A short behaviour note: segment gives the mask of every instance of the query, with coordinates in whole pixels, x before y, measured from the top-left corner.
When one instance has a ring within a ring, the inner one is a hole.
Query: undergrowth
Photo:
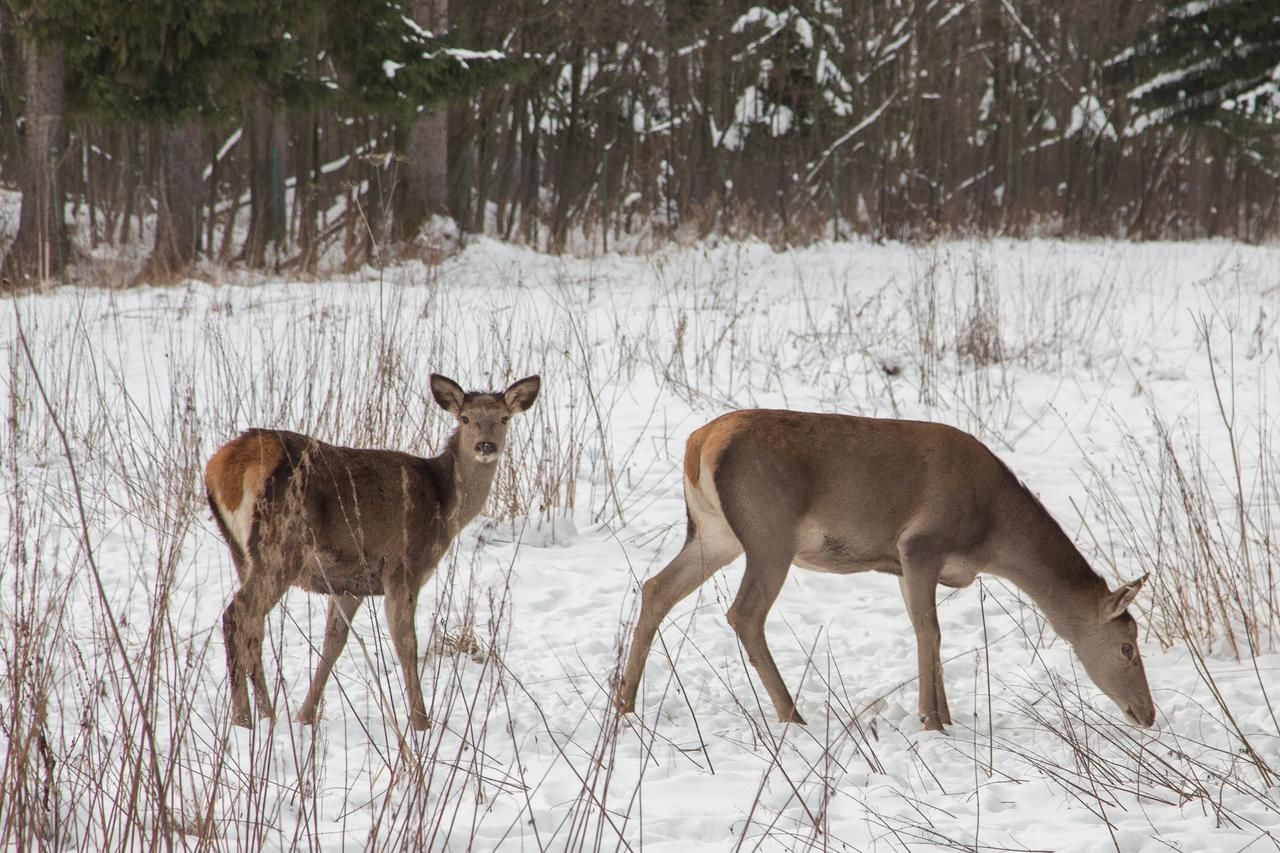
[[[907,250],[906,274],[866,287],[853,270],[816,275],[798,252],[792,282],[780,288],[768,250],[747,244],[643,258],[644,289],[603,280],[590,263],[547,263],[477,294],[412,266],[390,267],[391,280],[328,284],[174,288],[156,296],[83,290],[13,300],[5,348],[4,503],[0,669],[0,845],[57,849],[423,848],[634,849],[645,846],[647,784],[673,767],[713,778],[727,751],[759,756],[757,794],[724,819],[731,848],[840,849],[852,825],[891,848],[988,849],[982,811],[987,789],[1033,783],[1092,814],[1118,850],[1127,848],[1119,820],[1149,803],[1195,810],[1265,843],[1280,820],[1276,713],[1242,724],[1241,695],[1277,703],[1265,665],[1278,640],[1275,416],[1268,411],[1279,359],[1274,340],[1255,332],[1246,282],[1237,314],[1196,318],[1194,375],[1206,378],[1203,417],[1169,411],[1122,349],[1133,315],[1152,329],[1165,320],[1161,305],[1135,308],[1134,283],[1114,264],[1007,269],[988,243],[936,243]],[[919,738],[910,724],[914,674],[887,685],[871,660],[849,660],[832,634],[793,625],[789,676],[814,712],[806,729],[775,725],[744,657],[726,669],[709,649],[734,590],[731,569],[671,615],[655,644],[640,715],[619,719],[609,700],[634,613],[628,596],[591,659],[551,651],[556,679],[535,680],[512,661],[527,659],[514,586],[528,548],[571,546],[582,529],[613,539],[629,564],[609,568],[637,583],[677,551],[683,523],[650,524],[650,514],[678,499],[681,440],[714,413],[753,404],[944,420],[978,434],[1002,455],[1052,433],[1085,471],[1074,518],[1059,517],[1109,579],[1151,573],[1138,615],[1155,647],[1190,658],[1198,680],[1158,694],[1157,703],[1201,718],[1201,733],[1135,731],[1092,702],[1087,684],[1042,662],[1055,638],[1017,590],[994,581],[979,585],[981,633],[943,637],[948,676],[970,700],[947,739]],[[250,425],[287,427],[337,443],[431,454],[451,429],[425,388],[431,370],[484,389],[539,371],[545,395],[513,428],[484,520],[457,544],[423,594],[431,613],[423,663],[432,729],[418,737],[407,731],[403,687],[378,603],[363,608],[315,728],[290,723],[324,626],[324,601],[295,590],[269,619],[267,665],[280,717],[246,732],[230,725],[218,618],[235,578],[208,516],[199,476],[215,446]],[[930,803],[951,795],[932,768],[958,761],[971,768],[973,814],[946,816]],[[1115,418],[1132,438],[1095,463],[1084,435],[1097,418]],[[1071,396],[1081,383],[1119,387],[1146,409],[1146,418]],[[992,671],[992,654],[1023,656],[1025,668]]]

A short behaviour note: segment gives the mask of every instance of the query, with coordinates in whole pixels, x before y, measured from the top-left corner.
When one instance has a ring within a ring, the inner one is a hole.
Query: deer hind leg
[[[794,699],[786,687],[767,644],[764,631],[766,618],[786,579],[794,553],[777,541],[748,545],[744,578],[727,616],[772,701],[780,722],[806,723],[795,707]]]
[[[918,542],[904,541],[899,542],[902,570],[900,584],[905,603],[916,635],[919,682],[919,711],[926,730],[941,730],[952,722],[946,697],[941,658],[941,637],[936,604],[936,589],[943,561],[941,557],[931,553]]]
[[[322,699],[325,685],[330,674],[347,641],[352,620],[363,600],[359,595],[330,595],[324,638],[319,662],[305,699],[295,718],[298,723],[313,724],[317,721],[317,710]]]
[[[635,628],[622,678],[615,695],[615,702],[621,714],[634,712],[636,696],[644,667],[658,628],[671,609],[742,552],[741,546],[728,530],[712,529],[706,536],[698,533],[689,536],[681,550],[660,572],[647,580],[642,587],[641,609]]]
[[[409,705],[411,726],[418,731],[424,731],[430,727],[430,720],[427,715],[421,687],[417,658],[417,641],[415,615],[419,589],[400,586],[387,586],[384,595],[384,602],[388,624],[395,650],[401,664]]]
[[[207,498],[212,516],[231,554],[234,568],[241,583],[245,581],[247,574],[247,562],[243,547],[223,518],[222,511],[212,493],[208,493]]]
[[[233,724],[246,727],[252,726],[253,718],[250,710],[246,680],[252,680],[258,717],[275,718],[262,661],[265,616],[284,594],[288,584],[284,579],[261,571],[250,571],[224,612],[223,625],[229,676],[231,681]]]

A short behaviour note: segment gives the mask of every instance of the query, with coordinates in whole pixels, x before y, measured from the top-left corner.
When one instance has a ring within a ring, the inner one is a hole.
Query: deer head
[[[1120,707],[1133,722],[1145,727],[1153,725],[1156,713],[1138,646],[1138,625],[1127,610],[1146,580],[1145,576],[1127,583],[1108,593],[1098,606],[1095,618],[1081,626],[1071,642],[1086,671],[1095,684]]]
[[[503,451],[510,417],[529,408],[537,398],[540,388],[540,378],[535,375],[517,381],[501,393],[467,393],[454,381],[440,374],[431,374],[430,385],[434,399],[442,408],[455,416],[458,421],[457,447],[459,454],[471,454],[475,461],[486,464],[497,462]]]

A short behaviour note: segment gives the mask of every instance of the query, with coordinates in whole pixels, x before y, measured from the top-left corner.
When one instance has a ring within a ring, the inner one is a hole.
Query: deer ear
[[[540,391],[540,378],[537,374],[517,381],[510,386],[503,394],[503,398],[512,413],[522,412],[529,408],[535,401]]]
[[[1101,606],[1101,613],[1103,621],[1108,621],[1115,618],[1124,612],[1137,596],[1149,575],[1143,575],[1142,577],[1124,584],[1113,591],[1105,598]]]
[[[465,392],[457,383],[445,376],[433,373],[430,377],[430,387],[434,398],[439,405],[445,410],[456,416],[460,413],[465,397]]]

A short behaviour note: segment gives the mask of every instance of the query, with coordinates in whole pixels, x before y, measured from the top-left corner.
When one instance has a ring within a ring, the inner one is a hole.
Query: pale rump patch
[[[223,517],[228,529],[243,552],[247,552],[249,537],[253,522],[253,509],[256,499],[256,494],[252,499],[243,500],[237,510],[229,514],[222,510]]]
[[[720,456],[734,437],[747,423],[742,412],[732,412],[716,419],[693,432],[687,440],[684,465],[686,500],[692,495],[701,499],[699,507],[691,502],[690,509],[711,510],[717,515],[723,515],[714,479]]]
[[[244,434],[221,447],[207,463],[205,476],[206,488],[227,528],[242,550],[246,550],[253,521],[254,506],[269,477],[283,459],[283,449],[279,439],[272,435]]]
[[[701,465],[701,448],[704,437],[704,428],[693,432],[687,440],[684,458],[684,476],[687,490],[691,483],[695,488],[700,479]]]
[[[721,418],[696,431],[690,436],[686,447],[684,493],[687,511],[693,520],[699,544],[715,553],[741,553],[742,547],[724,516],[715,482],[715,472],[719,456],[737,428],[734,422],[723,423],[728,419]]]

